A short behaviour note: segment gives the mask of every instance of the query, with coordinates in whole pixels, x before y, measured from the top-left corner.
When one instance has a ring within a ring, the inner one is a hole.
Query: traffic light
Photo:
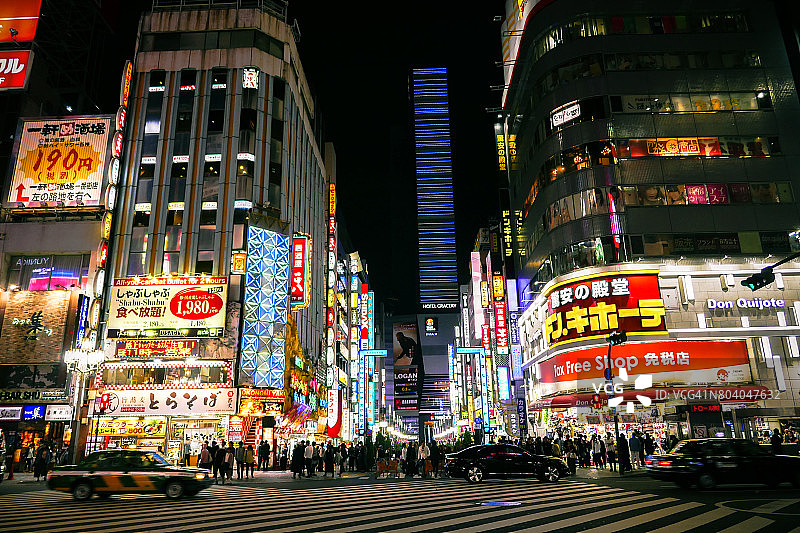
[[[623,331],[615,332],[611,333],[607,339],[610,345],[619,345],[625,343],[627,340],[627,334]]]
[[[770,284],[776,279],[771,266],[761,270],[761,272],[754,274],[748,277],[741,282],[741,285],[750,288],[753,292]]]
[[[591,407],[592,407],[596,409],[600,409],[601,407],[601,399],[599,394],[594,394],[591,399]]]

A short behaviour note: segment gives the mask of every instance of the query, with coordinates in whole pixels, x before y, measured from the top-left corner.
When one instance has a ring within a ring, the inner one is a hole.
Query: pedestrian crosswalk
[[[781,524],[767,517],[725,507],[577,481],[564,481],[554,484],[523,481],[502,481],[471,485],[461,481],[410,480],[406,481],[308,487],[213,486],[193,498],[171,501],[159,495],[120,495],[108,500],[95,499],[81,503],[64,494],[41,490],[0,496],[0,529],[5,532],[29,531],[68,532],[141,532],[164,533],[180,531],[203,532],[299,531],[350,532],[392,532],[575,531],[661,531],[673,533],[702,529],[710,531],[782,531]],[[488,502],[514,502],[520,505],[480,505]]]

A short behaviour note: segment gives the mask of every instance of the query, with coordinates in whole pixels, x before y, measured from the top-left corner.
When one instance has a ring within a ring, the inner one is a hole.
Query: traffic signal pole
[[[609,335],[607,339],[608,343],[607,360],[607,368],[605,374],[607,381],[611,386],[611,391],[608,397],[613,397],[614,393],[613,384],[613,376],[614,378],[611,356],[612,346],[616,344],[621,344],[626,342],[627,338],[626,334],[623,330],[622,332],[615,332]],[[614,408],[614,418],[615,438],[617,450],[617,460],[619,463],[619,444],[620,438],[618,413],[616,408]],[[619,471],[621,477],[623,474],[623,470],[621,462],[619,464]]]
[[[800,257],[800,252],[796,252],[774,264],[764,268],[759,272],[748,277],[741,282],[741,285],[750,288],[753,292],[768,285],[775,280],[773,269],[798,257]]]

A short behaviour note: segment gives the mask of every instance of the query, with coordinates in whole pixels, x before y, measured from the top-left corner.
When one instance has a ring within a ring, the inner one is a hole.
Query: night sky
[[[488,87],[502,83],[501,69],[494,64],[500,60],[500,24],[492,19],[502,13],[502,2],[494,1],[469,4],[412,1],[383,4],[371,2],[322,2],[310,0],[292,0],[289,5],[289,20],[297,18],[301,33],[300,52],[301,60],[324,123],[325,140],[333,142],[336,147],[339,208],[353,246],[368,264],[370,279],[378,300],[394,306],[397,313],[416,313],[417,297],[417,252],[415,184],[407,75],[412,67],[448,67],[450,80],[459,283],[466,283],[468,259],[479,227],[498,212],[497,179],[492,126],[495,115],[485,109],[499,107],[500,93]]]

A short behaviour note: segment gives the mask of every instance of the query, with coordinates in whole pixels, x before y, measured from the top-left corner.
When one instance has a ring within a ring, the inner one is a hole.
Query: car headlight
[[[201,472],[199,472],[195,474],[195,478],[198,480],[202,480],[206,478],[206,474]]]
[[[46,478],[47,481],[51,481],[49,480],[51,479],[53,475],[52,472],[48,472],[50,473],[47,473]]]

